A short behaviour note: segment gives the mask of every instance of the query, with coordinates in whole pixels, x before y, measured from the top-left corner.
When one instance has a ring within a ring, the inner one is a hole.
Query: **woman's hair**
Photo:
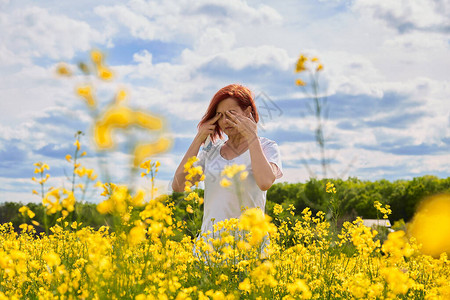
[[[247,88],[241,85],[237,84],[231,84],[225,87],[224,87],[217,92],[213,97],[205,114],[200,122],[197,127],[199,127],[206,122],[214,117],[216,113],[217,107],[219,103],[228,98],[232,98],[236,100],[241,109],[244,110],[251,106],[253,111],[251,113],[256,123],[259,121],[259,117],[254,100],[252,92]],[[211,137],[213,142],[216,138],[222,138],[222,131],[217,123],[215,129]]]

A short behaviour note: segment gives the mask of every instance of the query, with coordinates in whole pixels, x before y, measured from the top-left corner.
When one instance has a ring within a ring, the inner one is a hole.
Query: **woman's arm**
[[[266,191],[271,187],[274,182],[276,178],[275,172],[277,167],[275,164],[269,163],[265,156],[258,138],[256,138],[249,144],[249,148],[251,159],[251,166],[253,171],[253,175],[258,186],[262,191]]]
[[[195,156],[198,154],[200,147],[203,142],[199,136],[197,135],[194,139],[183,158],[178,167],[175,173],[172,184],[172,188],[174,192],[183,192],[184,190],[186,173],[184,171],[184,166],[190,157]]]
[[[174,192],[183,192],[185,184],[185,176],[187,175],[184,171],[184,166],[190,157],[195,156],[198,154],[200,147],[207,137],[214,132],[215,127],[214,123],[219,119],[220,115],[216,115],[216,116],[206,122],[199,127],[198,132],[190,146],[179,165],[175,173],[172,184],[172,188]]]
[[[225,112],[229,119],[226,119],[227,123],[236,127],[243,136],[247,140],[251,158],[251,166],[253,171],[253,175],[258,186],[263,191],[269,190],[276,178],[277,166],[269,163],[262,149],[257,133],[257,125],[251,114],[248,111],[246,117],[235,113]]]

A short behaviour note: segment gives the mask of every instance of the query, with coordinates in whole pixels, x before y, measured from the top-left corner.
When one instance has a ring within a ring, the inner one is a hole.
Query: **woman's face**
[[[228,122],[224,121],[229,117],[224,113],[228,111],[232,113],[247,116],[251,110],[251,107],[248,107],[244,112],[241,108],[236,100],[232,98],[228,98],[220,102],[216,109],[216,115],[219,113],[220,117],[217,122],[217,123],[222,131],[229,136],[232,134],[237,133],[235,128],[231,126]]]

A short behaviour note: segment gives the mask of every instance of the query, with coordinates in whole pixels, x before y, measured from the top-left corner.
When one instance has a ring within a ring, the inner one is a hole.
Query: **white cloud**
[[[207,28],[204,32],[194,44],[195,49],[197,54],[202,55],[209,55],[226,51],[232,48],[232,47],[235,42],[235,35],[231,32],[224,32],[217,28]]]
[[[416,52],[434,52],[437,50],[448,50],[448,42],[444,39],[443,39],[441,34],[428,32],[415,32],[394,37],[384,42],[383,46],[391,50],[402,51],[407,53]],[[430,57],[423,57],[423,59],[428,61]]]
[[[207,28],[216,28],[232,32],[238,25],[239,28],[243,24],[252,24],[262,26],[266,24],[279,22],[282,18],[275,10],[268,6],[264,5],[254,8],[239,0],[227,1],[182,1],[147,2],[140,0],[131,1],[126,5],[104,6],[98,6],[94,10],[98,15],[105,19],[109,32],[120,31],[122,27],[126,28],[132,36],[140,39],[149,40],[175,41],[181,43],[193,43],[203,32]]]
[[[444,0],[431,1],[427,0],[422,0],[410,1],[406,0],[396,1],[359,0],[354,2],[353,9],[357,12],[369,15],[382,20],[400,32],[407,32],[413,30],[418,30],[442,32],[450,32],[450,20],[448,17],[450,13],[450,5],[448,1]]]
[[[34,65],[26,67],[22,67],[17,71],[9,73],[8,76],[4,76],[0,84],[3,99],[0,103],[0,118],[6,122],[13,124],[24,120],[24,115],[28,112],[39,111],[54,105],[58,102],[68,98],[70,99],[73,88],[70,83],[56,79],[53,75],[54,69],[41,67]],[[5,73],[2,69],[0,72]]]
[[[32,6],[1,13],[2,23],[1,35],[4,37],[3,41],[6,45],[7,49],[20,57],[46,57],[56,59],[63,59],[72,58],[76,51],[85,51],[89,49],[94,42],[101,42],[105,39],[101,34],[90,27],[88,23],[71,19],[63,15],[52,14],[42,8],[36,6]]]
[[[236,48],[227,52],[223,52],[209,58],[210,59],[206,63],[217,61],[227,68],[231,68],[235,70],[240,70],[249,67],[258,68],[263,67],[267,67],[275,69],[288,70],[291,66],[290,62],[291,60],[285,50],[272,46],[268,46],[264,45],[259,47],[244,47]]]
[[[157,29],[155,25],[149,20],[145,17],[136,12],[134,12],[126,6],[117,5],[112,7],[106,6],[97,6],[94,10],[98,15],[104,18],[107,22],[107,27],[111,34],[113,34],[118,30],[114,24],[120,24],[126,27],[130,32],[132,36],[142,39],[146,39],[151,40],[155,39]]]

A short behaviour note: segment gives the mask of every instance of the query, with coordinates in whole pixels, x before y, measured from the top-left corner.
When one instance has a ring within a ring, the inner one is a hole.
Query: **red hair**
[[[226,99],[231,98],[237,101],[238,104],[242,110],[246,109],[250,106],[253,108],[251,113],[256,123],[259,121],[259,117],[254,100],[252,92],[247,88],[241,85],[237,84],[231,84],[225,87],[224,87],[217,92],[212,98],[208,108],[202,119],[198,125],[199,127],[206,122],[214,117],[216,113],[217,107],[219,103]],[[222,131],[216,122],[216,126],[211,138],[213,142],[217,138],[222,138]]]

